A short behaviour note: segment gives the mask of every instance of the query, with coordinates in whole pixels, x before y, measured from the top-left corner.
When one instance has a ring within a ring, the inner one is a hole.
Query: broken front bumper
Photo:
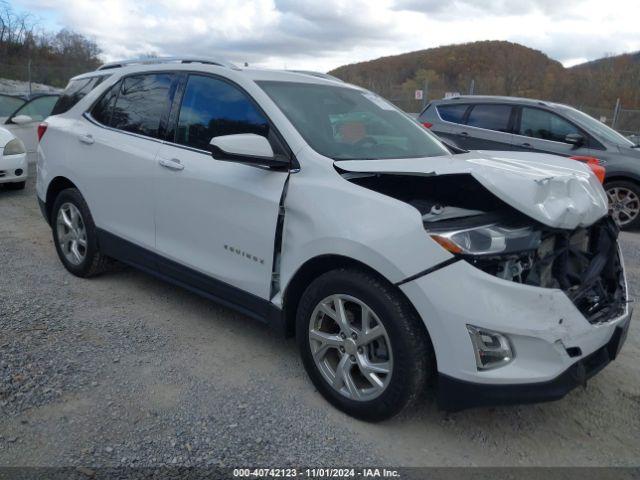
[[[578,386],[586,386],[587,380],[599,372],[608,364],[615,359],[627,336],[631,315],[630,311],[627,319],[615,328],[613,335],[607,344],[575,363],[557,377],[547,382],[502,385],[482,384],[463,381],[441,374],[438,379],[437,401],[440,408],[449,411],[457,411],[474,407],[535,403],[558,400]]]
[[[435,351],[440,381],[442,405],[446,409],[458,409],[472,406],[534,402],[557,399],[604,367],[616,355],[609,355],[619,331],[626,331],[631,313],[626,303],[621,315],[606,322],[591,324],[562,290],[525,285],[495,277],[463,261],[459,261],[441,269],[402,285],[401,288],[420,314],[430,334]],[[466,325],[471,325],[502,333],[508,337],[515,353],[513,361],[503,367],[479,371]],[[465,400],[455,400],[460,395],[466,396]]]

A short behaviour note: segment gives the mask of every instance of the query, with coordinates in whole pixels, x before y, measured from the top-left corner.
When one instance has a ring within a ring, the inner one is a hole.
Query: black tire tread
[[[429,336],[420,318],[404,296],[391,284],[384,279],[362,269],[352,268],[341,268],[325,273],[314,280],[303,294],[298,309],[296,332],[300,349],[305,348],[303,344],[309,344],[306,336],[308,319],[307,314],[311,313],[321,289],[327,284],[333,284],[337,279],[359,286],[361,290],[365,290],[375,294],[385,304],[392,313],[392,320],[397,328],[402,334],[402,341],[405,345],[406,351],[394,351],[394,379],[400,378],[400,382],[392,380],[384,393],[365,408],[354,408],[354,402],[334,396],[340,394],[327,395],[323,383],[318,384],[318,380],[324,382],[319,373],[315,374],[309,372],[312,380],[321,393],[334,405],[352,416],[369,421],[379,421],[389,418],[422,400],[435,370],[435,357]],[[305,369],[310,370],[305,362]]]
[[[112,261],[110,258],[101,253],[98,245],[95,224],[88,206],[80,192],[75,188],[68,188],[60,192],[54,200],[51,217],[52,230],[55,246],[62,263],[69,272],[81,278],[89,278],[100,274],[107,270]],[[88,245],[87,262],[78,268],[68,264],[59,250],[56,234],[55,220],[57,215],[58,210],[64,201],[70,201],[76,205],[81,212],[87,233]]]

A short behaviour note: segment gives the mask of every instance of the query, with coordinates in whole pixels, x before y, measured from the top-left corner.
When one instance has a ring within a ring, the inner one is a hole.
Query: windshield
[[[572,120],[576,121],[592,133],[608,141],[617,145],[632,147],[635,144],[622,135],[598,120],[585,113],[570,107],[562,106],[561,109],[564,114]]]
[[[391,104],[372,93],[345,87],[306,83],[263,81],[258,83],[283,112],[306,141],[317,152],[334,160],[412,158],[448,155],[448,151],[440,142]]]

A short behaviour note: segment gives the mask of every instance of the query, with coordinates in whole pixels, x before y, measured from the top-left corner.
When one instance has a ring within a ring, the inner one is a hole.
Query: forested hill
[[[408,95],[428,84],[429,98],[441,98],[446,91],[468,92],[473,79],[474,93],[479,94],[520,96],[565,102],[577,105],[589,105],[595,107],[609,107],[619,96],[626,108],[640,108],[640,53],[609,57],[570,68],[564,68],[560,63],[541,52],[516,43],[501,41],[481,41],[470,43],[438,47],[339,67],[329,73],[349,82],[371,89],[388,98],[398,98],[403,95]]]
[[[96,68],[101,63],[98,57],[100,51],[94,41],[74,32],[64,29],[56,33],[43,31],[33,16],[27,13],[16,12],[7,1],[0,0],[0,78],[25,81],[30,77],[32,81],[63,88],[70,77]]]

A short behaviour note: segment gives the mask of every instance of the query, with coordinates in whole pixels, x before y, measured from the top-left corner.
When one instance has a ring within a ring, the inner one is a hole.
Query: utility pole
[[[428,102],[428,93],[429,83],[428,79],[425,79],[424,84],[423,99],[422,106],[423,110],[426,106]]]
[[[32,93],[32,86],[31,79],[32,81],[31,72],[31,58],[29,58],[28,61],[28,93],[29,99],[31,99]]]
[[[475,79],[471,79],[471,80],[469,88],[469,95],[474,95],[475,85]]]
[[[611,127],[615,130],[617,123],[620,110],[620,98],[617,98],[614,110]]]

